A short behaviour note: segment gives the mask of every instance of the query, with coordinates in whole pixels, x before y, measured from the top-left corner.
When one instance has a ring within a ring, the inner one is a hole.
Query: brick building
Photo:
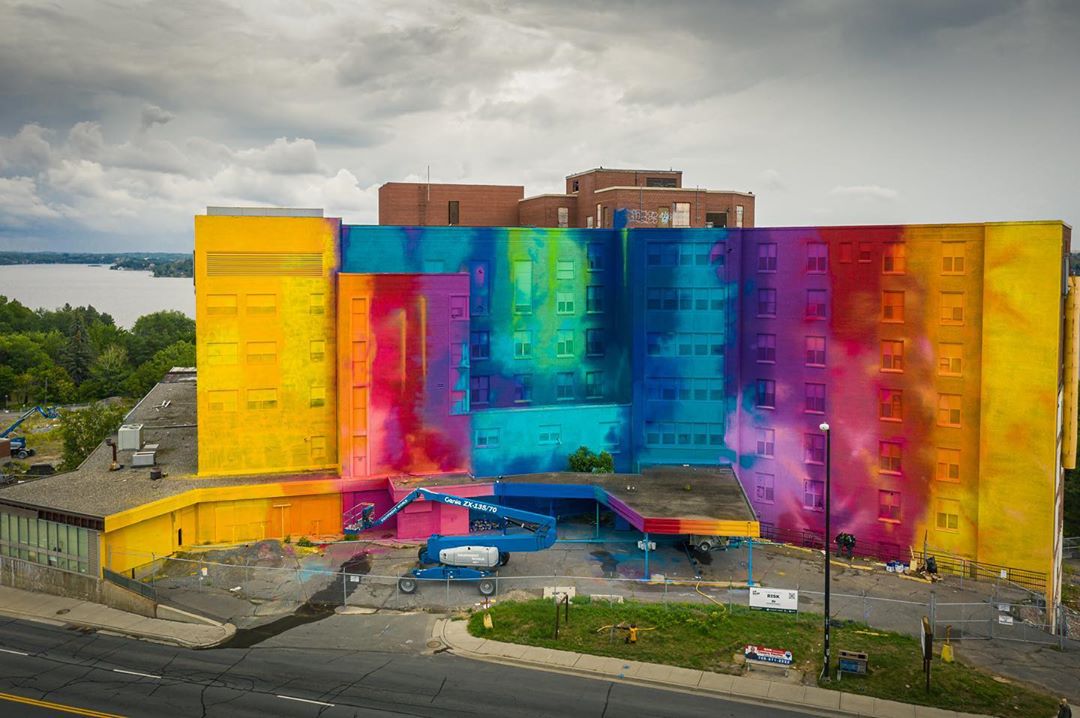
[[[680,170],[609,169],[600,167],[567,176],[564,194],[552,193],[525,197],[522,186],[409,183],[386,183],[379,190],[379,224],[384,225],[429,226],[520,226],[562,228],[733,227],[754,227],[755,198],[752,193],[684,187]]]

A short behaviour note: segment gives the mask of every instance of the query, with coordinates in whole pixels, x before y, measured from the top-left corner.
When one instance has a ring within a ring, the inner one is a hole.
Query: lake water
[[[111,270],[106,266],[56,264],[0,266],[0,294],[19,301],[27,307],[53,309],[69,304],[73,306],[91,305],[100,311],[111,315],[117,325],[130,328],[141,315],[163,310],[178,310],[194,318],[195,301],[193,280],[189,278],[154,278],[150,272]]]

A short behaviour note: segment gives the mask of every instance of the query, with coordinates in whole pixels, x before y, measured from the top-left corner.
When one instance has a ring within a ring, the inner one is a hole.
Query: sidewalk
[[[235,635],[236,628],[231,624],[212,623],[207,619],[191,616],[201,622],[192,623],[144,617],[95,603],[0,586],[0,614],[15,618],[68,624],[121,634],[146,640],[196,649],[214,647]]]
[[[590,677],[709,694],[736,701],[775,704],[782,707],[799,708],[818,713],[889,718],[977,718],[972,714],[902,703],[777,680],[721,674],[691,669],[514,644],[473,637],[468,633],[466,621],[438,619],[432,633],[456,654],[471,658]]]

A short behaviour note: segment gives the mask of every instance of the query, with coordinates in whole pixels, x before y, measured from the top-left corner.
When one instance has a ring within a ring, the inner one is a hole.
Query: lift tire
[[[417,588],[417,579],[410,577],[401,577],[398,582],[398,587],[401,592],[405,594],[413,594]]]
[[[27,450],[23,449],[24,450],[20,450],[16,453],[16,457],[21,460],[28,459],[31,455]]]
[[[707,553],[712,549],[712,543],[708,541],[701,541],[697,546],[698,550],[702,552]]]
[[[490,596],[494,594],[496,589],[496,584],[494,580],[490,579],[481,579],[478,584],[478,588],[481,595],[486,596]]]
[[[509,563],[510,557],[510,552],[500,552],[499,557],[499,566],[505,566]]]

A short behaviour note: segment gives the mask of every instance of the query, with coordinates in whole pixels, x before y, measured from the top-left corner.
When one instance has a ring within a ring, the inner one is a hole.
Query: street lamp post
[[[825,560],[824,621],[823,658],[823,668],[820,678],[824,681],[830,680],[830,542],[831,476],[831,433],[829,424],[824,422],[818,427],[824,432],[826,440],[825,465],[824,507],[825,517],[824,540]]]

